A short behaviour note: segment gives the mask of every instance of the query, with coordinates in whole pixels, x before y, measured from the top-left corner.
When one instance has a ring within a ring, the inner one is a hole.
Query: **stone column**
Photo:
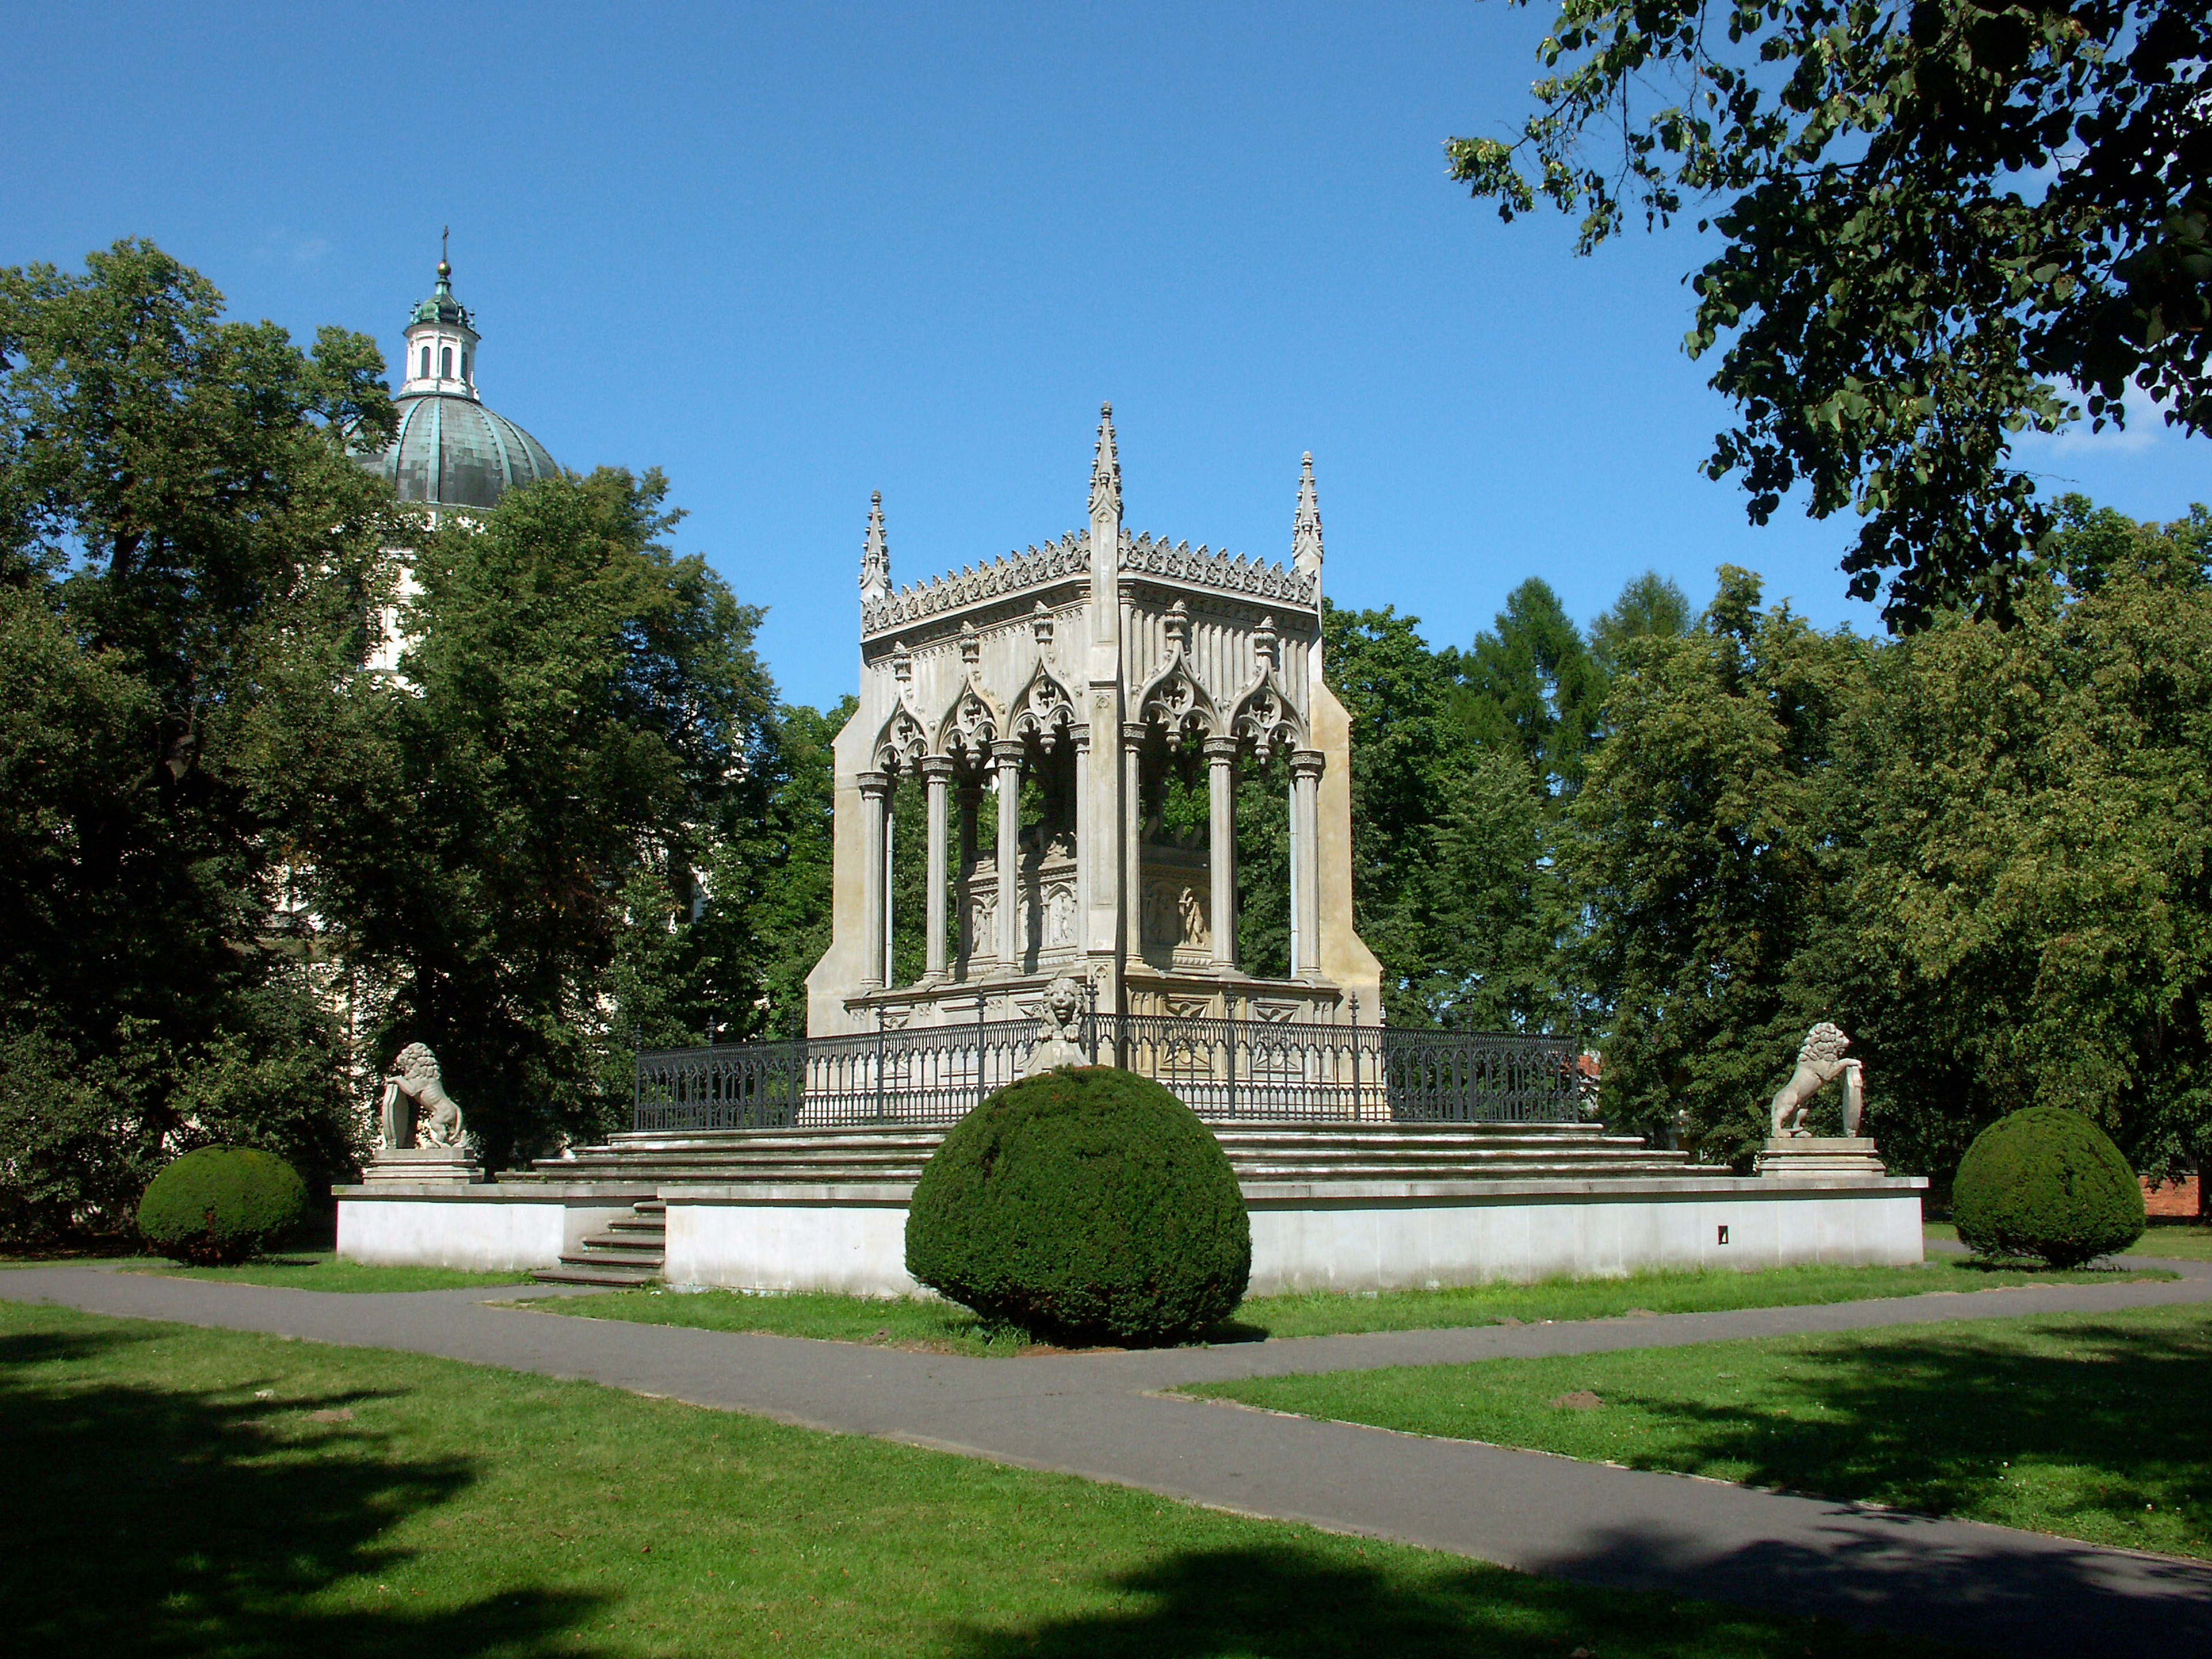
[[[1023,744],[1014,740],[1000,740],[994,744],[999,819],[997,842],[998,890],[998,956],[1002,973],[1016,973],[1019,959],[1018,858]]]
[[[927,850],[926,948],[927,977],[933,981],[944,980],[947,973],[947,806],[953,763],[949,757],[931,756],[921,763],[927,799]]]
[[[1077,854],[1077,885],[1078,945],[1081,945],[1081,929],[1087,922],[1091,904],[1091,864],[1093,854],[1089,822],[1091,806],[1089,775],[1090,761],[1089,729],[1086,725],[1071,727],[1070,737],[1074,747],[1075,828]]]
[[[1319,892],[1318,782],[1325,764],[1325,756],[1318,750],[1294,750],[1290,760],[1291,783],[1293,977],[1310,978],[1318,976]]]
[[[1144,900],[1141,869],[1141,762],[1146,728],[1139,722],[1122,726],[1123,775],[1123,866],[1122,875],[1124,947],[1126,959],[1133,963],[1142,956]]]
[[[1206,738],[1202,750],[1208,763],[1210,793],[1209,866],[1211,886],[1212,965],[1217,972],[1231,972],[1237,968],[1237,936],[1234,805],[1238,744],[1234,738]]]
[[[862,802],[864,923],[861,974],[863,988],[883,988],[886,933],[886,904],[885,874],[886,828],[890,779],[884,772],[867,771],[857,775],[856,781]]]

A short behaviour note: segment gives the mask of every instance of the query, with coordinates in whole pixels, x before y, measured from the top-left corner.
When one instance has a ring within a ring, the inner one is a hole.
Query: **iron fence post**
[[[884,1117],[884,1024],[883,1006],[878,1004],[876,1010],[877,1020],[875,1066],[875,1116],[879,1121]]]

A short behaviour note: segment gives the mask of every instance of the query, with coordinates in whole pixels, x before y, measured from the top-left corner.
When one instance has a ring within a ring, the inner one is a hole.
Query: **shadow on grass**
[[[1819,1346],[1790,1358],[1780,1378],[1761,1374],[1757,1392],[1729,1400],[1638,1395],[1631,1384],[1610,1396],[1663,1423],[1665,1449],[1643,1458],[1631,1447],[1609,1454],[1634,1467],[1735,1467],[1743,1482],[1939,1513],[1998,1513],[2021,1494],[2023,1480],[2045,1482],[2036,1500],[2061,1521],[2140,1522],[2146,1512],[2168,1511],[2199,1540],[2212,1533],[2212,1318],[2184,1324],[2063,1323],[2040,1337],[2041,1321],[2008,1322],[2003,1331],[1955,1330]]]
[[[317,1607],[316,1595],[340,1578],[392,1571],[411,1556],[388,1541],[396,1523],[459,1495],[475,1478],[466,1459],[401,1460],[374,1433],[304,1417],[375,1397],[360,1391],[272,1403],[211,1393],[131,1386],[52,1387],[33,1373],[44,1368],[98,1358],[151,1334],[46,1334],[0,1338],[0,1444],[4,1444],[9,1498],[0,1525],[0,1598],[13,1650],[43,1655],[220,1655],[234,1659],[360,1655],[586,1655],[568,1632],[599,1609],[598,1598],[564,1593],[504,1594],[436,1611]]]
[[[1261,1655],[1275,1659],[1332,1659],[1359,1653],[1416,1659],[1436,1656],[1559,1659],[1577,1648],[1613,1659],[1638,1656],[1839,1655],[1864,1652],[1863,1634],[1656,1596],[1597,1597],[1586,1589],[1492,1568],[1463,1565],[1412,1572],[1346,1565],[1340,1552],[1278,1547],[1186,1551],[1109,1580],[1133,1605],[1009,1630],[960,1632],[948,1645],[957,1659],[1211,1659]]]

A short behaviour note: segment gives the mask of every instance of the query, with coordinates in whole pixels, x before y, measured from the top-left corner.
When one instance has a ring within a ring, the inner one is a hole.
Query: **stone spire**
[[[1294,526],[1292,564],[1300,574],[1318,573],[1323,562],[1322,534],[1311,456],[1310,451],[1304,455]]]
[[[881,506],[881,492],[872,492],[860,579],[863,605],[879,600],[888,595],[890,587],[889,555]]]
[[[1121,506],[1121,483],[1115,438],[1111,422],[1111,406],[1109,403],[1103,404],[1090,497],[1090,514],[1094,520],[1109,516],[1119,525]]]

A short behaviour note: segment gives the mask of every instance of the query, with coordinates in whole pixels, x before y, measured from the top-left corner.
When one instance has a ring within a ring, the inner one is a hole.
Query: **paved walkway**
[[[2212,1566],[1966,1522],[1942,1521],[1523,1452],[1163,1397],[1156,1390],[1184,1382],[1243,1376],[1614,1349],[1980,1317],[2212,1302],[2212,1266],[2171,1262],[2186,1278],[2166,1283],[2037,1287],[1795,1308],[1297,1340],[1206,1349],[987,1360],[775,1337],[568,1318],[483,1305],[507,1291],[343,1295],[171,1279],[77,1266],[0,1272],[0,1297],[411,1352],[559,1376],[1095,1478],[1237,1510],[1394,1539],[1599,1585],[1665,1590],[1947,1638],[2020,1654],[2212,1652]]]

